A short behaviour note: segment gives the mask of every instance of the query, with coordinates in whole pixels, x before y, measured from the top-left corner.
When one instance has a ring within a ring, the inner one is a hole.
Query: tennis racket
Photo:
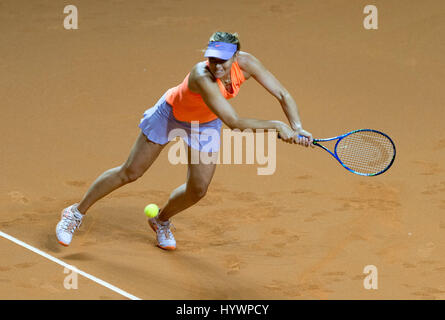
[[[323,149],[333,156],[344,168],[353,173],[364,176],[376,176],[381,174],[388,170],[394,162],[396,154],[395,144],[389,136],[379,131],[370,129],[360,129],[336,137],[324,139],[314,139],[313,144]],[[319,142],[335,141],[336,140],[335,146],[333,152]]]

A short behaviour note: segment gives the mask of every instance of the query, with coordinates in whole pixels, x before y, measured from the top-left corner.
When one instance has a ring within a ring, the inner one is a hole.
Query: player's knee
[[[188,186],[188,192],[191,199],[196,202],[205,197],[206,194],[208,189],[208,185],[203,184],[201,185],[194,185]]]
[[[143,171],[130,167],[122,166],[120,172],[120,176],[124,184],[125,183],[130,183],[135,181],[140,178],[143,174]]]

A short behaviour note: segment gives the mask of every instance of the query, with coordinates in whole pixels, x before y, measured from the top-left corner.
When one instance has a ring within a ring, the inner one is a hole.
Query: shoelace
[[[74,214],[70,215],[64,216],[62,225],[62,229],[69,232],[73,234],[76,229],[79,228],[82,222],[82,219],[80,219],[76,218]]]
[[[160,230],[164,235],[166,239],[171,239],[173,236],[171,232],[170,227],[174,227],[173,228],[175,231],[176,229],[172,223],[171,222],[167,223],[169,224],[163,225],[160,223],[158,223],[158,227]]]

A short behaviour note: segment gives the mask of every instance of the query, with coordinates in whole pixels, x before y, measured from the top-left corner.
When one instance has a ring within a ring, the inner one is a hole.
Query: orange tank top
[[[189,91],[188,85],[189,73],[181,84],[168,90],[166,93],[166,100],[172,107],[174,116],[177,120],[185,122],[199,121],[201,123],[209,122],[218,118],[209,108],[205,103],[200,94]],[[233,93],[228,92],[219,78],[217,81],[220,91],[225,98],[228,99],[235,97],[238,93],[241,85],[245,80],[243,73],[236,61],[232,64],[231,71],[230,69]]]

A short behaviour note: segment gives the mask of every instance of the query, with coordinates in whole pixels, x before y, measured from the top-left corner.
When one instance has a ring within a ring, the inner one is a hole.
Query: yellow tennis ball
[[[159,209],[157,205],[155,204],[150,204],[145,207],[144,211],[147,216],[147,217],[152,218],[156,217],[158,215]]]

